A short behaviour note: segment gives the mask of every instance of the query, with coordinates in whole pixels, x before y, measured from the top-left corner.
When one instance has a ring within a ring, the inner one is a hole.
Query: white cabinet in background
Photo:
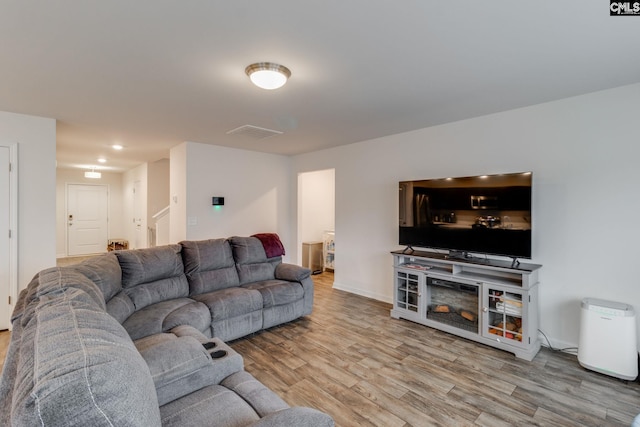
[[[335,252],[335,240],[334,242],[335,235],[335,231],[325,231],[323,234],[323,266],[324,270],[334,270]]]

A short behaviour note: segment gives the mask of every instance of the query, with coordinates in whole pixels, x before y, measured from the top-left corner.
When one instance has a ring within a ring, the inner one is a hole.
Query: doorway
[[[335,169],[323,170],[301,173],[298,176],[298,248],[302,248],[303,243],[323,242],[326,231],[334,231],[335,227]],[[298,264],[302,264],[302,249],[298,253]],[[339,249],[335,248],[338,252],[335,256],[339,256]]]
[[[106,252],[108,239],[108,185],[75,184],[67,184],[67,207],[66,211],[67,229],[67,256],[78,256]]]
[[[142,184],[140,180],[135,180],[133,186],[133,210],[134,244],[133,248],[138,249],[147,247],[143,232],[143,223],[142,219],[143,215],[142,201]]]

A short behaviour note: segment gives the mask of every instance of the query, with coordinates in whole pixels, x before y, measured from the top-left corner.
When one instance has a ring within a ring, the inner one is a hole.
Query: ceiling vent
[[[282,134],[283,132],[260,127],[249,125],[244,125],[229,131],[225,134],[232,135],[241,135],[250,137],[254,139],[263,139]]]

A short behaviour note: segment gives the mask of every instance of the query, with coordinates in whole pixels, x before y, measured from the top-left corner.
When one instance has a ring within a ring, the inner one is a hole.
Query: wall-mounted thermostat
[[[224,197],[212,197],[212,205],[215,206],[220,206],[224,205]]]

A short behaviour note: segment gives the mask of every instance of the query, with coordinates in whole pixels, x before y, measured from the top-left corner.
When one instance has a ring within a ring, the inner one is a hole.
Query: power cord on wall
[[[538,329],[538,332],[545,338],[547,345],[548,348],[553,351],[559,352],[563,352],[568,354],[577,355],[578,347],[555,348],[551,345],[550,341],[546,335],[542,330]]]

